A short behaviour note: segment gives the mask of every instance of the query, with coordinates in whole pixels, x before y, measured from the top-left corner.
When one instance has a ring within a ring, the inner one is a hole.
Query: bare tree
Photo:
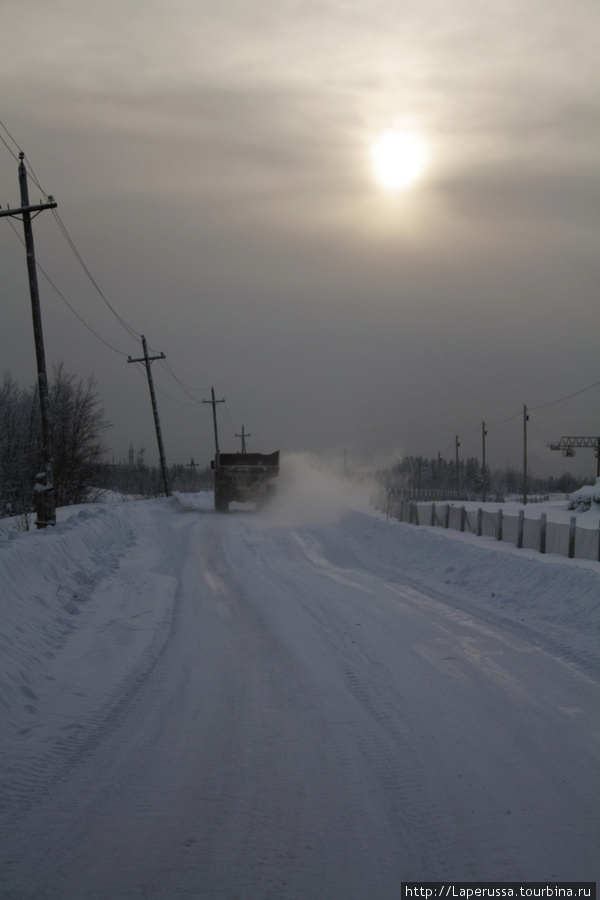
[[[55,493],[57,507],[85,502],[91,499],[90,494],[105,448],[100,438],[101,432],[109,426],[97,395],[95,379],[91,376],[85,381],[67,373],[61,362],[54,370],[50,391],[50,404],[52,419],[52,438]]]
[[[98,470],[105,450],[100,434],[109,426],[96,392],[96,384],[92,376],[85,381],[67,373],[62,363],[54,369],[50,390],[51,433],[56,505],[61,506],[93,500]],[[41,432],[37,386],[23,391],[7,373],[0,388],[0,515],[26,515],[32,510],[33,488],[41,457]]]
[[[28,526],[28,515],[31,510],[32,488],[35,479],[36,463],[34,458],[37,450],[38,438],[36,399],[32,392],[25,391],[18,386],[9,373],[5,373],[0,391],[0,515],[21,517],[25,530]]]

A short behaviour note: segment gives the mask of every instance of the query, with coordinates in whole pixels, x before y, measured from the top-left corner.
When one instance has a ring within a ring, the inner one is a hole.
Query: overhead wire
[[[36,266],[69,309],[90,332],[107,347],[122,356],[127,356],[129,355],[117,349],[107,341],[92,328],[73,307],[51,279],[38,261],[36,259]],[[188,403],[184,401],[177,400],[158,387],[155,389],[172,402],[180,405],[189,406],[196,405],[200,402],[189,393],[170,366],[166,365],[167,370],[182,389],[190,398],[192,402]],[[114,313],[117,317],[132,336],[137,338],[142,336],[125,324],[117,312]],[[75,254],[79,257],[78,252],[67,233],[65,235]],[[9,222],[18,239],[24,244],[24,242],[12,222]],[[82,259],[83,266],[87,269]]]
[[[53,216],[62,234],[75,257],[96,291],[108,308],[128,334],[137,340],[141,339],[141,334],[128,324],[109,301],[101,289],[75,244],[57,209],[52,209]],[[99,340],[109,348],[123,356],[127,355],[113,346],[103,338],[90,326],[86,322],[67,300],[36,259],[37,267],[70,310],[89,331]],[[159,388],[155,389],[172,402],[186,406],[196,405],[203,402],[192,396],[188,391],[195,390],[201,391],[206,389],[195,389],[185,385],[173,370],[169,364],[164,363],[166,369],[182,390],[190,399],[192,403],[176,400]],[[48,197],[34,171],[29,159],[24,155],[30,176],[47,201]],[[0,119],[0,126],[20,153],[24,152]],[[18,160],[17,155],[0,133],[0,140],[14,159]],[[17,236],[24,243],[11,222],[10,223]]]
[[[497,425],[503,424],[522,415],[522,413],[518,412],[500,420],[496,420],[495,422],[486,422],[486,427],[493,427]]]
[[[4,124],[2,120],[0,120],[0,126],[4,131],[8,137],[19,151],[22,152],[21,148],[19,146],[16,141],[8,130]],[[14,159],[18,161],[18,157],[5,140],[0,134],[0,140],[4,145]]]
[[[46,200],[48,200],[49,195],[44,190],[36,175],[32,165],[19,144],[8,130],[2,121],[0,119],[0,125],[18,150],[22,154],[24,159],[27,163],[28,172],[32,180],[36,185]],[[20,161],[19,159],[6,142],[0,135],[0,139],[7,148],[15,160]]]
[[[131,327],[116,310],[108,300],[96,281],[74,243],[60,216],[55,209],[52,211],[55,219],[62,233],[80,265],[95,289],[103,301],[122,326],[131,336],[139,339],[142,334]]]
[[[81,268],[102,300],[120,324],[130,336],[137,340],[141,339],[141,333],[128,324],[110,302],[98,284],[74,242],[66,226],[57,210],[53,209],[53,216],[63,236]],[[47,273],[37,259],[36,266],[48,283],[73,314],[89,332],[108,348],[122,356],[129,355],[115,347],[90,326],[67,299]],[[156,385],[156,390],[168,400],[178,405],[189,406],[198,405],[201,401],[194,397],[189,392],[192,388],[184,384],[169,365],[165,363],[165,367],[191,402],[182,401],[174,398]],[[12,143],[23,156],[31,179],[41,192],[47,201],[49,196],[42,186],[30,162],[17,142],[0,119],[0,126]],[[0,141],[14,159],[19,162],[19,157],[0,133]],[[20,242],[24,245],[24,241],[13,224],[9,219],[9,224]],[[144,378],[145,374],[137,364],[135,367]]]
[[[160,393],[172,402],[182,406],[191,407],[199,405],[200,401],[193,400],[189,402],[185,401],[177,400],[168,394],[155,384],[156,391]]]
[[[0,121],[0,126],[5,132],[19,152],[23,154],[23,158],[27,163],[28,172],[32,180],[36,185],[47,201],[49,196],[45,191],[39,181],[28,158],[26,157],[25,153],[1,120]],[[1,135],[0,136],[0,140],[8,150],[16,161],[20,162],[20,160]]]
[[[188,385],[181,381],[178,377],[173,371],[168,363],[164,359],[162,362],[164,366],[169,372],[174,379],[181,386],[184,391],[194,391],[198,393],[205,393],[209,388],[205,386],[198,388],[194,388]]]
[[[0,136],[0,141],[6,148],[16,161],[18,161],[18,157],[16,155],[1,135]]]
[[[128,334],[138,340],[142,337],[140,333],[127,323],[110,302],[101,289],[74,242],[59,213],[55,208],[52,212],[58,227],[79,264],[96,291],[108,308]],[[53,281],[40,263],[36,259],[36,266],[53,289],[69,309],[84,326],[91,333],[107,347],[122,356],[128,356],[124,352],[117,349],[93,329],[69,302]],[[182,405],[192,405],[200,402],[190,394],[185,386],[173,371],[171,367],[167,366],[168,371],[193,403],[179,401],[171,397],[159,388],[156,389],[172,402]],[[49,196],[42,186],[29,159],[24,155],[29,175],[46,200]],[[0,119],[0,126],[21,154],[23,150]],[[0,141],[16,161],[20,159],[0,133]],[[24,242],[12,222],[8,221],[20,242]]]
[[[235,428],[232,423],[229,414],[226,403],[223,403],[222,408],[220,410],[220,414],[224,420],[229,426],[233,434],[235,434]]]
[[[44,269],[36,258],[36,267],[41,273],[52,288],[69,309],[83,325],[92,334],[107,347],[120,355],[126,356],[127,354],[115,347],[106,340],[93,329],[74,308],[69,302]],[[23,246],[25,246],[25,242],[17,230],[14,224],[9,219],[9,224],[16,236]]]
[[[189,391],[192,390],[196,390],[199,392],[205,392],[207,388],[194,389],[184,384],[166,361],[166,359],[161,359],[160,361],[169,374],[176,382],[182,390],[190,399],[193,403],[185,403],[182,401],[172,401],[188,405],[201,404],[203,401],[194,397]]]
[[[113,315],[130,336],[140,340],[141,334],[128,324],[112,305],[99,286],[81,255],[56,209],[52,209],[53,215],[58,226],[72,252],[96,291]],[[36,260],[36,266],[69,309],[90,332],[108,348],[121,355],[126,355],[100,336],[81,316],[67,300],[40,264]],[[166,398],[181,405],[191,406],[203,402],[190,395],[189,390],[198,390],[185,385],[173,371],[171,367],[165,363],[165,368],[192,402],[177,401],[159,388],[157,388]],[[587,392],[600,385],[600,380],[589,386],[564,397],[528,408],[531,412],[559,404]],[[31,178],[47,201],[49,195],[44,190],[28,158],[24,155]],[[485,423],[487,427],[494,427],[515,419],[522,415],[520,411],[502,419]],[[24,153],[20,146],[6,127],[1,119],[0,126],[19,152]],[[18,156],[0,133],[0,141],[16,161]],[[220,413],[235,434],[235,429],[226,409]],[[456,436],[463,439],[471,436],[480,430],[475,428],[473,431]],[[11,222],[9,223],[23,244],[22,239]]]
[[[52,209],[53,216],[62,234],[80,266],[100,297],[117,320],[130,336],[139,338],[140,334],[124,320],[104,294],[75,244],[67,228],[56,209]],[[49,196],[43,188],[33,169],[29,159],[24,155],[28,171],[32,179],[47,201]],[[22,149],[1,120],[0,125],[18,150],[23,153]],[[0,139],[4,145],[15,159],[18,158],[0,134]]]
[[[2,120],[0,120],[0,126],[5,132],[14,145],[15,145],[20,152],[22,152],[20,147],[17,142],[7,128]]]
[[[563,397],[545,403],[527,407],[527,413],[554,406],[583,394],[599,386],[600,386],[600,380],[586,387]],[[485,422],[485,427],[492,427],[503,424],[507,422],[520,417],[524,414],[522,410],[505,418],[491,422]],[[480,429],[475,429],[467,433],[456,436],[461,439],[469,437],[477,433]]]
[[[587,392],[600,385],[600,381],[598,381],[593,384],[576,392],[556,400],[543,404],[538,405],[536,406],[528,407],[528,410],[534,411],[558,404]]]
[[[145,364],[143,360],[130,360],[136,370],[143,380],[147,382],[147,373]],[[178,401],[166,394],[156,383],[153,378],[153,383],[155,391],[165,397],[169,400],[179,405],[191,406],[193,404],[189,404],[183,401]]]

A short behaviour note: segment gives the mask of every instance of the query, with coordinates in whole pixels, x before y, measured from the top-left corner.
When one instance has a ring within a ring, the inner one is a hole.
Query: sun
[[[371,149],[371,161],[375,176],[381,185],[390,190],[400,190],[408,188],[420,179],[426,166],[428,153],[425,142],[421,136],[413,132],[390,130],[381,134],[373,143]]]

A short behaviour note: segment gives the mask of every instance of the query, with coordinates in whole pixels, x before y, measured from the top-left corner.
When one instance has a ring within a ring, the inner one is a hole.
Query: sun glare
[[[372,145],[371,156],[373,168],[376,178],[382,186],[390,190],[401,190],[409,187],[419,180],[424,170],[427,160],[427,151],[423,139],[415,133],[398,131],[387,131],[380,135]]]

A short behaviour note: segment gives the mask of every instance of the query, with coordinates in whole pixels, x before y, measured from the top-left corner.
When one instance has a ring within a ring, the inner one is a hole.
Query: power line
[[[12,136],[2,121],[0,119],[0,125],[19,152],[21,149]],[[18,155],[14,152],[1,135],[0,136],[0,140],[4,145],[14,159],[18,161]]]
[[[160,388],[156,387],[157,392],[161,393],[165,398],[178,405],[189,407],[193,407],[199,405],[200,401],[195,400],[189,401],[185,401],[177,400],[166,393]]]
[[[108,348],[121,355],[126,356],[127,354],[113,346],[94,330],[73,307],[49,276],[40,263],[36,259],[36,266],[49,284],[68,308],[84,326],[89,331]],[[24,245],[24,241],[18,232],[13,223],[9,221],[9,224],[19,241]]]
[[[66,226],[57,211],[54,208],[53,212],[55,220],[67,243],[84,272],[103,301],[122,326],[132,338],[139,339],[141,335],[126,322],[109,301],[99,286],[72,239]],[[25,157],[33,181],[47,200],[48,196],[41,185],[34,172],[29,160]],[[23,152],[18,143],[10,133],[2,121],[0,119],[0,125],[21,154]],[[0,134],[0,139],[4,145],[15,159],[18,159],[16,155]]]
[[[198,392],[205,392],[207,388],[196,389],[189,387],[183,383],[175,373],[167,362],[163,360],[163,366],[180,387],[187,396],[192,400],[194,404],[200,404],[202,401],[195,398],[188,392],[191,390],[198,390]],[[184,404],[187,405],[193,405],[191,404]]]
[[[545,408],[550,406],[555,405],[580,395],[600,385],[600,381],[567,396],[550,402],[533,407],[529,407],[530,410],[536,410]]]
[[[0,141],[6,148],[13,157],[14,159],[18,161],[18,157],[17,156],[10,147],[1,135],[0,136]]]
[[[582,394],[599,386],[600,386],[600,380],[589,386],[564,397],[535,406],[529,406],[528,411],[535,411],[559,404]],[[522,416],[521,411],[503,419],[492,422],[486,422],[486,427],[490,427],[502,424]],[[470,437],[474,434],[479,432],[479,428],[472,431],[458,436],[464,438]]]
[[[235,436],[235,427],[232,422],[225,404],[224,403],[223,410],[219,409],[220,414],[229,426],[233,435]]]
[[[140,333],[131,327],[119,314],[108,300],[100,288],[78,250],[73,241],[60,216],[54,210],[54,217],[62,233],[80,265],[101,298],[122,326],[128,332],[131,337],[140,339]]]
[[[107,347],[116,353],[122,356],[129,355],[112,345],[93,329],[77,311],[71,304],[53,281],[40,263],[36,259],[36,266],[48,283],[73,314],[89,332]],[[169,373],[190,399],[192,402],[188,403],[184,401],[177,400],[158,387],[155,389],[167,399],[176,404],[186,406],[195,406],[202,402],[189,394],[185,386],[172,369],[169,364],[163,361],[163,364]],[[24,245],[23,239],[19,234],[13,223],[9,219],[9,224],[19,241]]]
[[[494,422],[486,423],[489,427],[494,427],[492,426],[503,424],[516,418],[520,416],[521,412],[510,415],[502,420],[498,420]],[[476,432],[471,432],[474,433]]]
[[[0,125],[20,153],[22,152],[28,168],[28,173],[33,181],[41,192],[46,200],[48,199],[48,195],[44,190],[37,177],[29,160],[20,146],[0,119]],[[14,158],[18,159],[17,155],[16,155],[6,142],[0,135],[0,140],[9,151]]]
[[[54,208],[53,212],[55,220],[70,249],[94,288],[113,315],[130,336],[139,339],[142,335],[128,324],[109,301],[95,279],[73,240],[67,228],[59,214]],[[113,351],[123,356],[127,356],[125,352],[119,350],[107,341],[92,328],[69,302],[36,259],[36,266],[56,293],[69,309],[91,334]],[[159,392],[173,403],[186,406],[198,405],[201,401],[191,395],[188,391],[193,390],[204,393],[205,388],[195,389],[185,385],[166,362],[165,367],[171,376],[192,402],[188,403],[174,399],[157,387]],[[25,157],[30,175],[33,181],[46,199],[48,197],[35,173],[29,160]],[[20,146],[0,119],[0,127],[20,153],[24,153]],[[17,154],[0,133],[0,141],[15,160],[19,160]],[[11,221],[8,221],[21,243],[24,243]]]
[[[170,367],[168,363],[164,362],[165,367],[180,385],[182,388],[199,393],[205,393],[209,388],[205,386],[198,388],[192,387],[186,384],[179,379],[175,374]]]
[[[168,394],[159,387],[155,385],[155,390],[171,402],[179,405],[188,407],[197,406],[199,402],[192,398],[192,402],[177,400]],[[139,365],[135,365],[134,369],[139,371],[141,376],[145,377],[144,373]],[[159,361],[168,369],[168,364],[163,360]],[[155,348],[150,347],[151,351]],[[175,375],[175,380],[178,380]]]

